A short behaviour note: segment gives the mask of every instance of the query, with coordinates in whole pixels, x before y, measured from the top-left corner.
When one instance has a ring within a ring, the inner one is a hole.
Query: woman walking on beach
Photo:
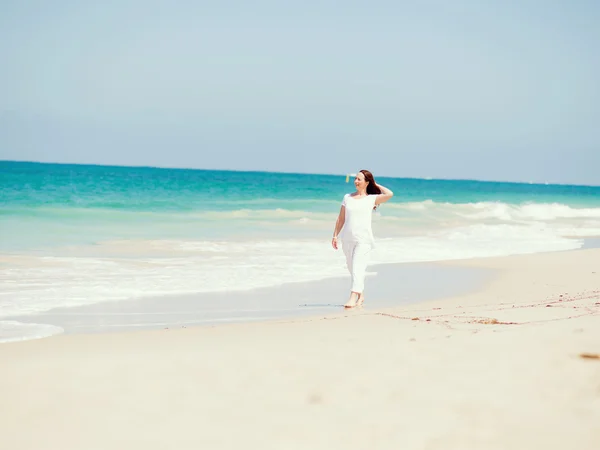
[[[351,288],[350,297],[344,308],[351,308],[363,305],[364,299],[364,282],[369,254],[374,246],[374,239],[372,231],[372,213],[376,206],[391,199],[393,195],[392,191],[376,183],[372,174],[367,170],[360,170],[354,180],[356,192],[344,196],[333,234],[332,245],[334,249],[338,250],[338,236],[342,241],[342,246],[346,259],[347,266],[351,276]]]

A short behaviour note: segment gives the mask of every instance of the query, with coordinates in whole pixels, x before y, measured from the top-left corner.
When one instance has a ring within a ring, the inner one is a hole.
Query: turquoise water
[[[125,238],[172,238],[189,237],[213,239],[237,236],[244,234],[259,236],[288,232],[272,225],[322,214],[336,214],[342,196],[353,188],[351,183],[347,184],[344,175],[319,175],[122,167],[0,162],[0,215],[3,231],[0,241],[0,250],[14,250]],[[394,204],[411,204],[429,201],[437,205],[454,204],[500,203],[505,205],[542,204],[557,204],[575,208],[600,208],[600,187],[467,181],[433,180],[398,178],[377,178],[395,192]],[[409,218],[411,211],[387,208],[389,214]],[[292,225],[298,235],[311,234],[305,229]]]
[[[341,181],[346,177],[339,175],[318,175],[257,172],[237,172],[178,169],[143,168],[0,162],[0,195],[3,214],[32,212],[31,208],[76,208],[158,212],[221,211],[278,207],[297,210],[329,211],[331,202],[338,202],[349,186]],[[380,177],[379,181],[399,193],[395,202],[419,202],[427,200],[452,203],[501,202],[518,205],[525,202],[548,203],[561,203],[577,207],[600,206],[600,186],[549,185],[518,183],[390,178]]]
[[[348,277],[343,255],[330,247],[330,238],[344,193],[355,190],[344,175],[321,175],[216,171],[0,162],[0,342],[3,334],[34,336],[56,333],[56,327],[10,322],[10,317],[29,315],[59,307],[70,307],[159,295],[243,290],[336,277]],[[373,224],[377,247],[372,254],[372,264],[402,263],[473,258],[576,249],[581,247],[586,236],[600,236],[600,187],[395,178],[376,178],[396,194],[374,214]]]

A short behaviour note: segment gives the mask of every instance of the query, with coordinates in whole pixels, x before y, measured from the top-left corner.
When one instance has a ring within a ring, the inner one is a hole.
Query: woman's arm
[[[376,196],[375,203],[377,205],[386,202],[392,198],[394,194],[391,190],[377,183],[376,182],[376,186],[379,187],[382,192],[382,193]]]
[[[332,244],[333,248],[337,250],[338,247],[337,242],[337,238],[339,233],[343,227],[343,226],[345,222],[345,206],[342,205],[336,222],[332,239]]]

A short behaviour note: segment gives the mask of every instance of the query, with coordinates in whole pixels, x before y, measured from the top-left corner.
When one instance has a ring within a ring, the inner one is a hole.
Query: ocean
[[[355,189],[345,174],[325,175],[30,163],[2,161],[0,167],[0,342],[55,334],[61,330],[49,325],[17,323],[9,317],[31,315],[60,307],[72,307],[162,295],[236,291],[347,276],[342,252],[331,249],[330,240],[343,195]],[[377,181],[393,190],[396,196],[374,213],[373,226],[377,244],[371,264],[384,264],[447,260],[578,249],[588,236],[600,236],[600,186],[587,186],[376,177]]]

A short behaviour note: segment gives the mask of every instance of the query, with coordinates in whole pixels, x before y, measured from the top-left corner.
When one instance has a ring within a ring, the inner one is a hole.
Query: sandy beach
[[[526,449],[597,450],[600,441],[600,248],[584,250],[447,262],[440,265],[494,270],[495,274],[483,288],[469,294],[391,308],[344,311],[313,317],[255,323],[104,334],[74,334],[0,345],[0,435],[5,449],[223,449],[251,448],[276,449]]]

